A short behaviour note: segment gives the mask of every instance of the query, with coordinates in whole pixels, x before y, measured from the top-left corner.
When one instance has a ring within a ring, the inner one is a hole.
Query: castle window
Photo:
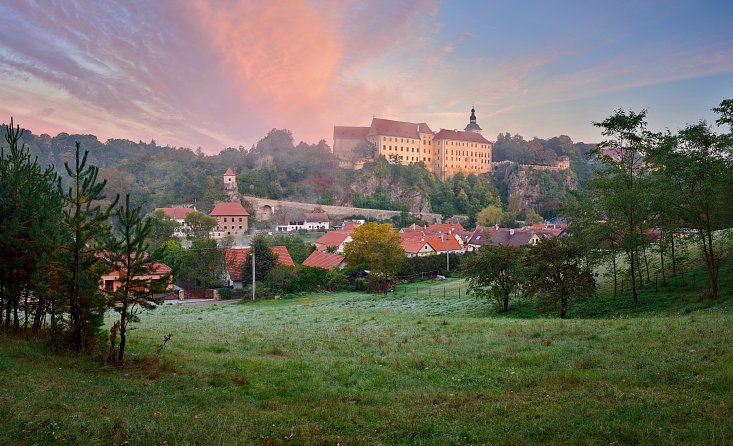
[[[239,222],[242,222],[243,220],[241,216],[239,219]]]
[[[224,218],[224,222],[226,223],[227,222],[227,218],[225,216]]]

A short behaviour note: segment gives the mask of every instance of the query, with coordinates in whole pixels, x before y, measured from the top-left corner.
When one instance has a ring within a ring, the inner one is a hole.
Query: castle
[[[492,152],[492,143],[481,135],[481,129],[476,120],[475,109],[472,107],[468,125],[463,131],[442,129],[436,133],[425,123],[414,123],[377,118],[373,118],[370,127],[334,126],[333,153],[342,159],[353,160],[362,156],[377,157],[382,156],[394,163],[407,164],[422,162],[443,181],[449,179],[457,173],[476,174],[491,172]]]

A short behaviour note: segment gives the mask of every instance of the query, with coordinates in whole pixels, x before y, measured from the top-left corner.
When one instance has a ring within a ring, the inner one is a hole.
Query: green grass
[[[459,279],[408,285],[387,296],[352,293],[319,294],[296,298],[243,304],[199,306],[166,306],[145,314],[131,335],[128,364],[122,370],[102,366],[97,358],[52,353],[44,343],[0,335],[0,443],[19,444],[224,444],[727,444],[733,436],[733,303],[730,269],[724,277],[725,294],[716,304],[699,304],[695,297],[700,291],[668,288],[656,293],[645,287],[639,309],[625,309],[630,296],[596,298],[574,305],[571,320],[560,321],[551,313],[538,313],[529,302],[512,302],[512,313],[498,317],[488,303],[456,292],[466,284]],[[157,363],[154,359],[155,348],[169,332],[174,335]]]

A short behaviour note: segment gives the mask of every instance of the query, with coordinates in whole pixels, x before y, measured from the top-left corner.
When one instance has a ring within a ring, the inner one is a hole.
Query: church
[[[393,163],[408,164],[423,162],[427,168],[444,181],[460,172],[466,175],[472,173],[477,174],[491,172],[492,150],[492,143],[481,135],[482,128],[477,124],[475,109],[472,107],[468,125],[462,130],[452,130],[442,129],[436,133],[425,123],[415,123],[377,118],[373,118],[370,127],[334,126],[334,135],[333,152],[340,158],[348,160],[358,158],[368,152],[374,157],[383,156]]]

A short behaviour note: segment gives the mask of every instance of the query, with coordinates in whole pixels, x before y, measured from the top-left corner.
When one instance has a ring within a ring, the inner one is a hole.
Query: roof
[[[217,216],[248,216],[249,214],[239,202],[217,202],[213,210],[211,211],[210,216],[216,217]]]
[[[290,255],[288,250],[286,246],[273,246],[271,248],[274,254],[276,254],[278,257],[277,263],[284,266],[296,266]]]
[[[357,227],[361,226],[363,222],[359,221],[353,220],[348,220],[343,222],[342,229],[343,232],[351,233]]]
[[[465,131],[477,130],[480,131],[482,130],[478,124],[474,122],[470,122],[465,128]]]
[[[462,131],[441,129],[434,137],[435,140],[452,140],[469,142],[487,144],[491,144],[488,140],[478,133]]]
[[[224,254],[225,266],[232,281],[242,281],[242,267],[252,248],[231,248],[224,250]],[[277,256],[277,264],[288,266],[293,266],[295,265],[290,255],[285,246],[274,246],[270,248]]]
[[[331,231],[327,232],[317,239],[315,241],[316,244],[320,244],[326,246],[338,246],[345,241],[350,236],[350,232],[340,231]]]
[[[161,275],[161,276],[172,273],[172,269],[167,265],[159,261],[155,261],[144,264],[147,274],[156,275]],[[123,263],[119,261],[114,261],[114,270],[104,275],[107,276],[112,276],[119,277],[124,269]],[[96,254],[95,254],[97,258],[102,259],[109,266],[112,262],[107,250]],[[146,252],[142,254],[143,259],[148,257],[148,253]]]
[[[408,239],[403,239],[400,245],[406,253],[417,254],[421,252],[427,252],[422,249],[427,244],[434,252],[434,248],[427,242],[421,238],[406,238]]]
[[[370,127],[348,126],[334,126],[334,139],[362,139],[367,137],[369,133]]]
[[[455,237],[443,237],[427,236],[423,239],[437,252],[445,252],[446,250],[451,251],[457,251],[462,250],[461,245]]]
[[[196,211],[195,208],[173,207],[167,207],[165,208],[156,208],[155,211],[161,211],[167,216],[172,219],[184,219],[190,213]]]
[[[320,212],[322,213],[305,213],[303,214],[305,221],[312,222],[329,222],[329,218],[327,214],[324,212]]]
[[[435,223],[437,224],[432,224],[428,226],[425,230],[427,232],[452,233],[458,231],[465,231],[464,227],[459,223],[439,223],[441,224]]]
[[[380,118],[373,118],[371,126],[368,135],[378,135],[398,137],[403,137],[415,139],[419,139],[421,134],[434,134],[427,124],[423,123],[418,124],[409,122],[389,120]]]
[[[338,254],[334,254],[323,251],[315,251],[303,262],[303,266],[317,267],[325,269],[330,270],[336,267],[341,264],[344,260],[344,256]]]
[[[224,175],[225,176],[235,176],[235,174],[231,168],[228,168]]]

